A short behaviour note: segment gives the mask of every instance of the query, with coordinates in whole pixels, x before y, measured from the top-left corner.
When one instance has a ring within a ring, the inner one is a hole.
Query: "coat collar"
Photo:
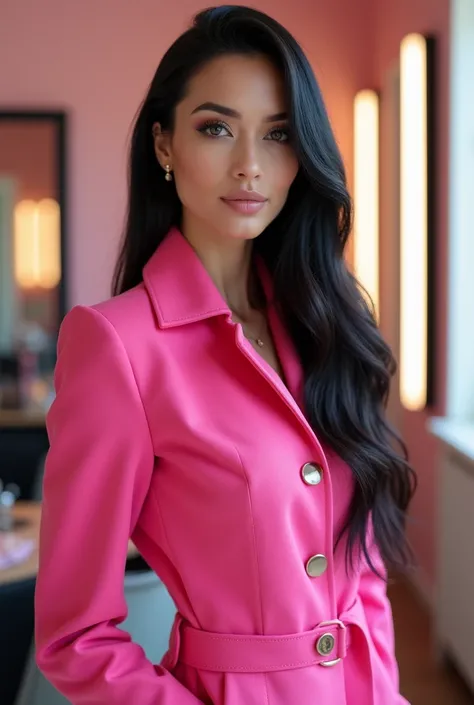
[[[156,313],[160,328],[171,328],[221,315],[233,316],[231,311],[193,248],[177,228],[173,228],[157,249],[143,270],[143,280]],[[273,300],[273,287],[271,275],[262,260],[258,258],[257,263],[258,272],[269,306],[269,320],[278,354],[284,370],[288,386],[294,398],[301,401],[302,397],[302,368],[294,346],[276,310]]]
[[[220,315],[232,316],[228,305],[215,285],[194,249],[178,229],[173,227],[143,269],[143,280],[156,312],[160,328],[170,328]],[[271,276],[262,260],[257,258],[257,268],[267,301],[271,302],[273,298],[273,290]]]
[[[179,326],[223,314],[231,315],[230,309],[209,275],[194,249],[177,228],[173,228],[160,245],[145,266],[143,272],[144,283],[156,312],[160,328],[167,328]]]

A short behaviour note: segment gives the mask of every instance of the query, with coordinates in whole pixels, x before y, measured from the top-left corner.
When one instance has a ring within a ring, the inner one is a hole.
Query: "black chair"
[[[34,602],[35,578],[0,586],[0,705],[13,705],[20,685],[29,654],[33,636],[34,626]]]

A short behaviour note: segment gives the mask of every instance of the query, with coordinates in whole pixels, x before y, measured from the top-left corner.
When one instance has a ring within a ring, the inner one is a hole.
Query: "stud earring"
[[[165,180],[169,182],[173,181],[173,177],[171,173],[171,168],[168,164],[164,167],[166,172],[165,176]]]

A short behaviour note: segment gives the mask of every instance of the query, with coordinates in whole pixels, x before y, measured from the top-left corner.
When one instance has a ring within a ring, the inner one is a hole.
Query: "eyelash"
[[[230,128],[224,122],[217,120],[210,120],[205,122],[202,126],[198,128],[198,132],[202,133],[209,137],[214,139],[219,137],[222,135],[212,135],[206,131],[213,127],[219,127],[223,128],[229,132],[231,132]],[[275,142],[285,144],[289,142],[290,138],[289,132],[287,128],[283,127],[276,127],[271,129],[268,135],[276,132],[280,132],[286,135],[286,139],[274,140],[268,140]]]

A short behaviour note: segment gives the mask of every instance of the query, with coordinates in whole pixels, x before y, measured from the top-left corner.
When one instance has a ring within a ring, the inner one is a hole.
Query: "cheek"
[[[195,193],[204,193],[217,184],[222,180],[222,150],[213,149],[203,143],[202,139],[197,139],[193,137],[180,145],[179,152],[175,152],[175,166],[176,178],[178,189],[189,193],[191,187]]]
[[[279,164],[272,170],[273,176],[274,186],[278,193],[285,196],[298,172],[299,167],[297,158],[292,151],[288,150],[286,153],[282,153],[279,159]]]

